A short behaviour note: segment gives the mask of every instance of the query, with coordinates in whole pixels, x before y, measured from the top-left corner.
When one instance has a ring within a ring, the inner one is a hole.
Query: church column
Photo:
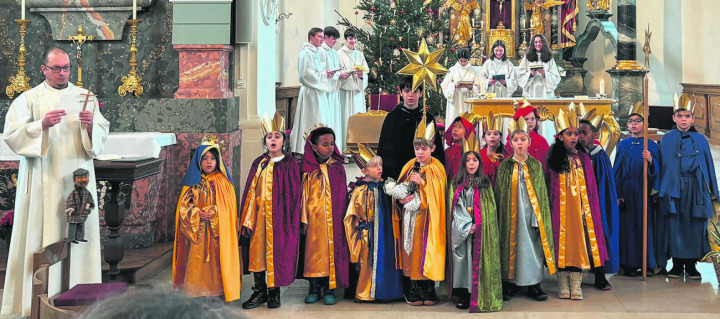
[[[232,92],[229,87],[229,66],[231,49],[230,42],[230,36],[231,0],[175,0],[173,4],[173,29],[172,38],[173,48],[179,52],[179,87],[174,96],[179,99],[228,98],[233,96]]]
[[[622,130],[626,130],[626,125],[628,114],[634,104],[643,100],[643,79],[645,72],[642,66],[637,63],[636,58],[636,0],[619,0],[617,4],[617,14],[618,34],[617,49],[616,53],[617,63],[612,69],[607,71],[611,75],[612,81],[612,94],[611,98],[618,100],[618,103],[613,105],[613,110],[616,118]]]

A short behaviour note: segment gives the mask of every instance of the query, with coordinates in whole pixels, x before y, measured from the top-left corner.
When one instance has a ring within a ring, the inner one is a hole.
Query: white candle
[[[25,20],[25,0],[22,0],[21,3],[21,19],[24,20]]]
[[[480,83],[480,91],[481,89],[480,93],[482,94],[485,94],[486,90],[485,89],[485,82],[481,80]]]
[[[599,93],[602,94],[600,95],[605,94],[605,83],[604,79],[601,79],[599,83]]]
[[[133,0],[133,20],[136,20],[137,16],[136,18],[137,10],[137,0]]]

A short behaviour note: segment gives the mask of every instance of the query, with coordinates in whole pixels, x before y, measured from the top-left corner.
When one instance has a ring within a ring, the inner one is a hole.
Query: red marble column
[[[198,99],[211,98],[228,98],[233,96],[229,86],[229,64],[230,54],[232,47],[228,45],[174,45],[174,49],[179,51],[179,89],[173,96],[178,99],[183,98]]]

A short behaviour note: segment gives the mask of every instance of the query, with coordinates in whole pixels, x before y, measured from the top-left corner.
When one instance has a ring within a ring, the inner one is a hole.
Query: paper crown
[[[509,132],[511,133],[517,130],[522,130],[529,133],[528,130],[528,125],[524,117],[520,116],[515,120],[509,122]]]
[[[632,114],[638,114],[642,116],[643,118],[645,117],[644,112],[644,106],[642,101],[641,101],[634,104],[629,113],[629,115]]]
[[[465,111],[458,116],[461,117],[465,119],[469,122],[474,125],[478,120],[479,118],[474,112],[470,111]]]
[[[270,118],[266,113],[261,120],[262,128],[262,132],[264,136],[271,132],[275,131],[284,132],[285,130],[285,121],[283,117],[276,111],[274,117]]]
[[[556,130],[559,133],[569,128],[578,128],[578,118],[576,109],[575,105],[572,101],[569,106],[567,111],[562,110],[561,108],[559,112],[555,122]]]
[[[483,126],[483,131],[494,130],[502,132],[503,126],[503,120],[501,116],[499,115],[495,115],[491,112],[489,112],[488,116],[484,119]]]
[[[472,151],[479,153],[480,153],[480,144],[475,132],[471,132],[467,140],[466,141],[463,137],[463,154],[467,152]]]
[[[416,129],[415,138],[423,138],[433,143],[436,131],[436,127],[434,121],[430,121],[428,124],[427,117],[424,113],[422,118]]]
[[[310,135],[312,131],[321,127],[323,127],[327,126],[322,123],[318,123],[318,124],[311,125],[304,133],[303,138],[303,140],[307,140],[307,139]]]
[[[378,156],[369,146],[365,144],[357,143],[358,152],[350,151],[353,158],[358,167],[362,169],[366,168],[368,163],[372,158]]]
[[[526,99],[528,98],[523,98],[523,101],[519,104],[516,99],[513,103],[513,105],[515,112],[512,118],[516,119],[519,117],[523,117],[529,114],[535,110],[536,108],[532,106],[530,102]]]
[[[694,109],[696,105],[692,100],[687,93],[683,93],[678,100],[677,95],[676,93],[674,98],[673,113],[679,109],[685,109],[691,112],[692,113],[694,113]]]
[[[217,136],[213,135],[207,135],[203,137],[201,141],[201,145],[219,146],[217,142]]]
[[[603,116],[602,114],[598,115],[596,109],[593,109],[589,111],[586,111],[583,104],[581,102],[580,105],[579,112],[582,111],[581,115],[581,119],[589,121],[595,129],[599,129],[602,124],[603,124]]]

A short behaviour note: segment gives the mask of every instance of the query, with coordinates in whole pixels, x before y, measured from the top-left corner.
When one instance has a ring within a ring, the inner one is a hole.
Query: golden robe
[[[266,162],[267,168],[258,171],[251,187],[252,191],[248,200],[247,209],[243,211],[242,226],[248,228],[253,234],[250,240],[248,272],[260,272],[268,270],[267,276],[269,281],[273,277],[273,259],[274,255],[273,248],[272,196],[273,190],[273,175],[275,162],[264,160],[260,164],[261,168]],[[268,282],[268,287],[275,287],[274,283]]]
[[[334,289],[336,279],[334,253],[333,223],[336,222],[342,225],[342,221],[333,221],[332,198],[328,170],[328,165],[336,162],[336,158],[330,158],[325,164],[319,164],[320,169],[304,174],[302,184],[302,197],[301,222],[307,226],[304,262],[304,277],[329,277],[330,283],[330,289]]]
[[[233,186],[221,172],[217,171],[207,175],[203,174],[201,183],[191,186],[184,186],[176,209],[176,231],[173,255],[173,270],[172,274],[173,286],[191,296],[224,296],[227,302],[239,299],[241,283],[241,266],[238,245],[236,196]],[[202,221],[199,214],[203,210],[211,212],[211,221]]]
[[[401,245],[396,249],[402,252],[398,259],[404,274],[412,280],[424,280],[443,281],[445,277],[446,231],[445,193],[446,183],[446,174],[443,166],[438,159],[432,158],[429,164],[420,168],[420,173],[424,182],[417,188],[421,201],[420,210],[416,213],[416,219],[412,250],[408,255],[402,247],[402,234],[399,229],[401,224],[400,218],[403,214],[402,208],[396,203],[394,207],[395,231],[396,245]],[[412,159],[404,166],[400,175],[399,183],[409,181],[416,159]]]

